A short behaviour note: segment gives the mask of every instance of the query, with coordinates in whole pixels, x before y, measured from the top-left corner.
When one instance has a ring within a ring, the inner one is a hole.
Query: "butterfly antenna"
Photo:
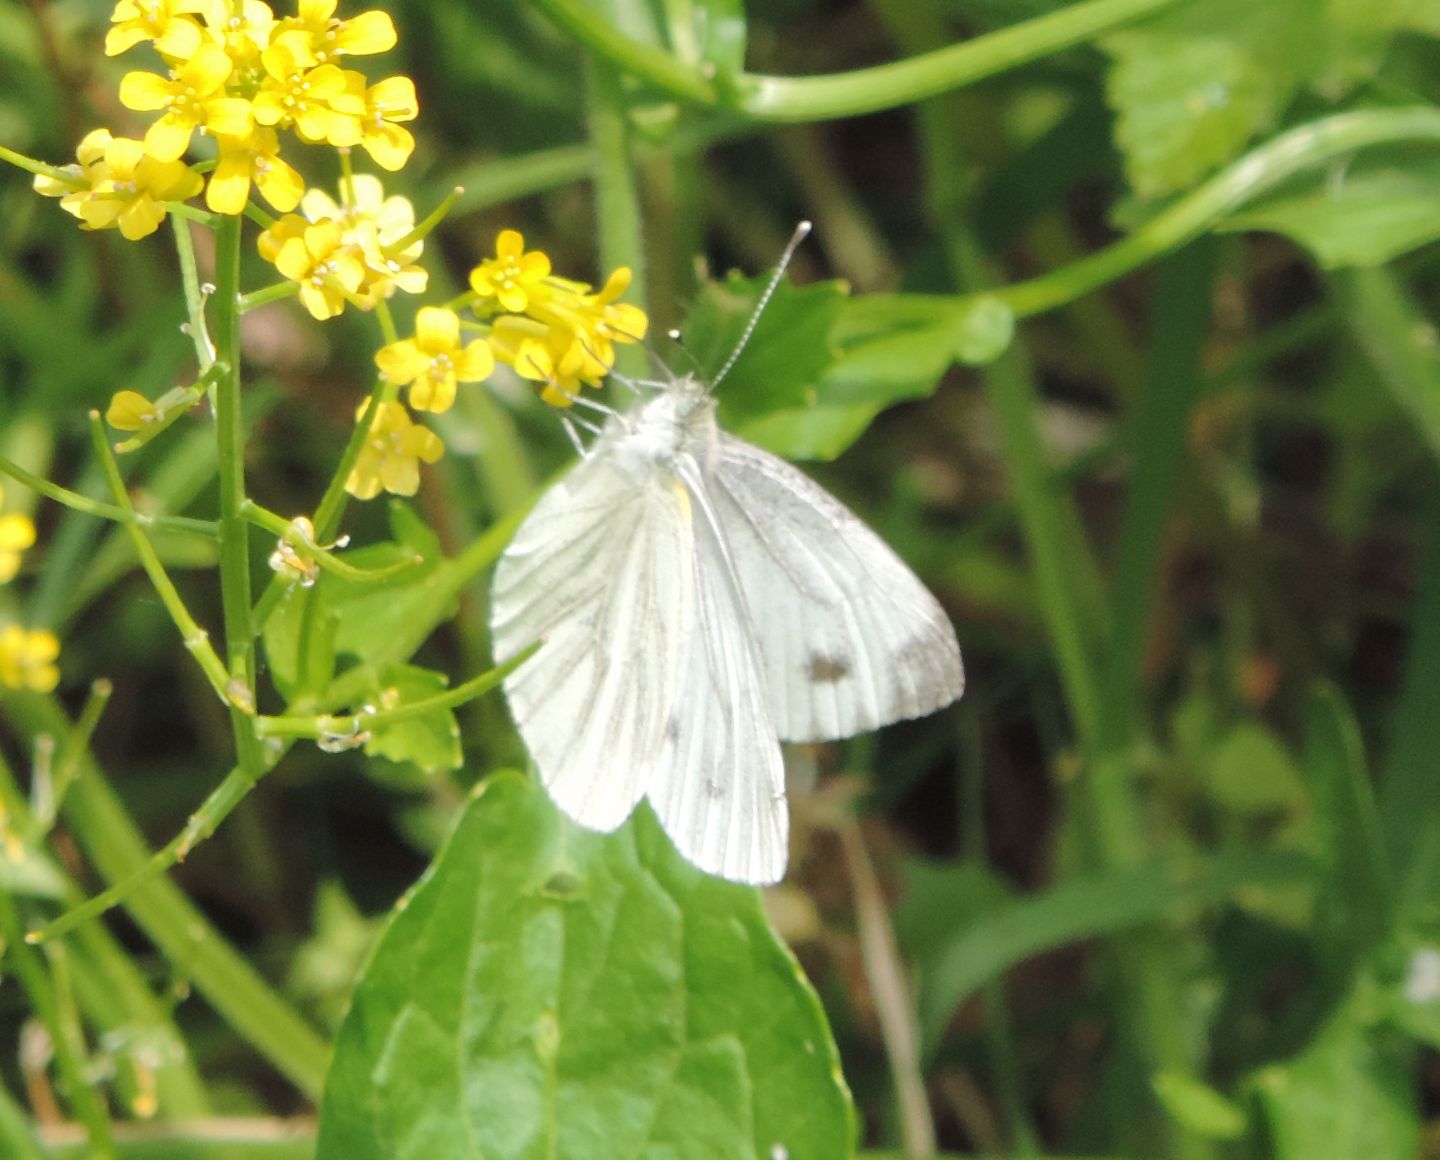
[[[758,324],[761,315],[777,288],[791,259],[799,245],[811,232],[812,222],[802,220],[797,226],[782,254],[768,285],[762,294],[734,349],[725,363],[710,384],[712,391],[723,380],[738,360]]]

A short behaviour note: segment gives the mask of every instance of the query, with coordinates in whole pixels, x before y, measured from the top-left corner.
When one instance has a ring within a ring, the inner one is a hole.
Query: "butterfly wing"
[[[934,597],[893,551],[849,510],[791,465],[740,439],[721,433],[709,489],[756,632],[774,720],[781,738],[792,741],[825,740],[867,731],[892,721],[927,714],[960,697],[965,683],[954,628]]]
[[[585,827],[605,831],[616,829],[640,800],[662,744],[673,698],[683,633],[693,619],[690,526],[683,495],[607,455],[590,455],[549,491],[525,520],[497,566],[492,591],[492,628],[496,657],[504,659],[541,638],[545,645],[504,680],[513,717],[551,796],[564,811]]]
[[[663,747],[645,791],[668,834],[686,859],[704,871],[736,881],[766,885],[782,878],[788,853],[788,816],[784,793],[784,770],[776,731],[767,703],[764,672],[736,572],[697,464],[689,459],[681,467],[683,496],[692,509],[691,587],[694,593],[693,622],[681,648],[674,705],[665,723]]]

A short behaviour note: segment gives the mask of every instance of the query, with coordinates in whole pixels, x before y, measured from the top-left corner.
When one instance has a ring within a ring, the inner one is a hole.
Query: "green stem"
[[[634,40],[623,33],[612,20],[581,0],[535,0],[535,6],[572,37],[615,66],[650,83],[655,87],[675,97],[703,105],[714,105],[718,99],[715,87],[695,70],[685,65],[664,49]]]
[[[1073,528],[1067,526],[1059,499],[1051,486],[1046,451],[1035,421],[1041,406],[1035,382],[1018,344],[983,372],[984,387],[996,416],[1004,461],[1010,474],[1017,511],[1034,572],[1037,598],[1052,640],[1060,676],[1075,727],[1083,742],[1094,736],[1098,710],[1098,683],[1089,652],[1089,633],[1073,580],[1074,563],[1065,549],[1074,539]]]
[[[492,690],[511,672],[531,657],[542,645],[538,640],[495,668],[468,680],[446,692],[393,708],[342,715],[289,715],[257,718],[256,731],[261,737],[294,737],[311,739],[320,737],[359,738],[366,731],[384,727],[439,711],[452,709]]]
[[[1440,142],[1440,110],[1428,108],[1373,109],[1344,113],[1299,126],[1258,147],[1120,241],[1088,257],[1041,276],[992,292],[1021,317],[1033,316],[1062,305],[1096,289],[1181,246],[1222,221],[1230,212],[1296,173],[1372,145],[1421,141]]]
[[[151,544],[138,523],[132,520],[127,525],[137,557],[180,634],[184,645],[192,654],[221,700],[233,706],[232,675],[210,644],[208,634],[192,617]],[[116,462],[107,442],[98,412],[92,411],[90,417],[92,441],[118,507],[134,514]]]
[[[1215,246],[1196,243],[1161,265],[1155,289],[1154,320],[1146,379],[1131,426],[1133,461],[1113,583],[1111,626],[1102,678],[1099,714],[1081,787],[1095,863],[1106,869],[1140,866],[1151,856],[1155,845],[1136,795],[1137,763],[1143,740],[1143,653],[1150,625],[1166,523],[1183,468],[1189,416],[1202,388],[1201,351],[1210,326],[1215,260]],[[1130,1047],[1152,1077],[1162,1074],[1199,1075],[1194,1050],[1175,1012],[1185,1004],[1182,971],[1170,935],[1146,928],[1120,936],[1110,952],[1120,986],[1115,1001],[1129,1025]],[[1167,1154],[1197,1160],[1214,1155],[1212,1143],[1179,1130],[1169,1118],[1155,1114],[1154,1127],[1168,1137]]]
[[[217,378],[215,388],[220,516],[220,564],[227,658],[233,674],[254,697],[254,664],[250,618],[250,564],[248,546],[248,526],[240,510],[245,497],[244,459],[245,433],[240,404],[239,268],[240,264],[240,219],[229,217],[216,230],[216,289],[214,303],[214,336],[218,360],[226,364],[226,371]]]
[[[24,942],[19,914],[12,894],[0,890],[0,933],[5,945],[5,961],[25,991],[31,1006],[49,1031],[55,1057],[70,1103],[86,1128],[92,1155],[102,1158],[117,1156],[107,1110],[88,1080],[73,1035],[63,1025],[62,1005],[39,952]]]
[[[493,524],[458,556],[447,562],[431,583],[427,605],[431,612],[429,616],[418,615],[385,641],[365,665],[353,668],[336,678],[322,696],[310,702],[298,702],[291,708],[297,711],[352,705],[368,694],[375,681],[375,674],[390,664],[405,660],[431,635],[442,616],[446,615],[474,578],[491,567],[509,542],[532,505],[524,504]]]
[[[214,392],[219,477],[220,577],[227,664],[232,679],[227,695],[239,769],[254,782],[268,769],[261,753],[251,720],[256,702],[254,630],[252,621],[249,531],[241,508],[246,496],[244,468],[245,424],[241,406],[240,285],[241,235],[239,217],[224,217],[215,230],[216,280],[213,341],[222,371],[215,379]]]
[[[310,1099],[318,1099],[322,1089],[329,1048],[227,942],[170,880],[159,877],[136,886],[125,905],[141,928],[171,962],[186,973],[222,1017]],[[146,843],[89,755],[83,756],[77,780],[66,799],[64,816],[104,880],[115,883],[129,878],[152,857]],[[7,697],[0,706],[25,732],[64,735],[69,724],[53,698]]]
[[[187,330],[194,346],[198,366],[202,374],[214,363],[214,354],[207,332],[204,306],[205,296],[201,290],[192,235],[187,220],[179,216],[172,216],[171,220],[182,277],[182,282],[188,315]]]
[[[74,510],[132,527],[151,528],[218,539],[219,529],[215,522],[184,517],[156,516],[138,512],[129,506],[122,507],[95,500],[57,485],[27,470],[8,458],[0,455],[0,473]]]
[[[77,981],[88,994],[100,996],[102,1001],[87,1004],[90,1019],[101,1032],[123,1032],[132,1042],[145,1044],[155,1054],[152,1062],[160,1113],[180,1117],[194,1117],[207,1113],[208,1106],[199,1076],[166,1007],[155,997],[148,979],[104,927],[92,924],[79,932],[78,941],[82,954],[75,959]],[[8,765],[0,758],[0,801],[26,843],[37,843],[50,826],[37,814],[33,814]],[[72,763],[70,745],[82,726],[78,725],[65,735],[60,764]],[[78,886],[66,878],[64,898],[72,906],[83,897]],[[32,738],[35,747],[52,734],[41,733]]]
[[[771,121],[810,121],[842,118],[910,104],[970,84],[1089,41],[1144,16],[1172,6],[1180,0],[1082,0],[1051,13],[961,43],[898,62],[838,74],[790,78],[746,74],[738,81],[739,108],[753,119]]]
[[[606,271],[628,265],[635,274],[630,288],[634,299],[643,305],[647,299],[642,217],[623,92],[616,76],[602,62],[592,62],[587,72],[590,136],[595,149],[594,167],[601,267]]]

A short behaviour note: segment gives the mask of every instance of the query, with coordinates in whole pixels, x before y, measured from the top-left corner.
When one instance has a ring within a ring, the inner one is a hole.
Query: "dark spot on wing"
[[[721,799],[726,795],[725,787],[715,780],[707,780],[705,787],[707,795],[711,798],[717,800]]]
[[[664,727],[664,737],[666,741],[672,743],[678,741],[679,729],[678,719],[674,716],[670,716],[667,720]]]
[[[851,671],[851,665],[848,659],[843,657],[830,658],[819,654],[811,654],[807,675],[810,681],[817,684],[830,684],[838,682],[848,676]]]

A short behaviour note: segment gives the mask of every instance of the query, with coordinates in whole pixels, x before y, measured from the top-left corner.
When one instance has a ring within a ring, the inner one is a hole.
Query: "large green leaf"
[[[645,807],[615,835],[591,834],[565,819],[536,785],[514,774],[499,774],[481,784],[436,863],[396,911],[359,986],[337,1043],[321,1115],[318,1160],[395,1160],[456,1156],[577,1158],[682,1157],[845,1157],[853,1154],[853,1114],[821,1008],[791,955],[768,928],[755,890],[702,875],[679,858]]]
[[[1205,0],[1176,6],[1151,19],[1108,36],[1102,44],[1114,61],[1107,77],[1107,95],[1117,114],[1116,135],[1133,188],[1146,199],[1184,189],[1218,166],[1235,157],[1253,137],[1274,127],[1297,94],[1306,87],[1328,101],[1337,99],[1378,69],[1395,31],[1437,31],[1440,3],[1428,0]]]

